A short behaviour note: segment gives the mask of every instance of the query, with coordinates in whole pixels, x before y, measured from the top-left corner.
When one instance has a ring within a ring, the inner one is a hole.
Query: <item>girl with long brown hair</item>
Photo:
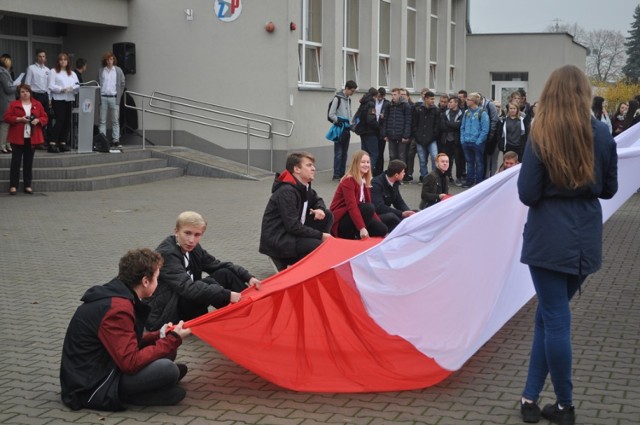
[[[521,411],[524,422],[538,422],[541,416],[560,424],[575,424],[575,417],[572,395],[572,362],[570,326],[571,316],[569,303],[587,276],[600,268],[602,253],[602,211],[598,198],[607,199],[613,197],[617,190],[617,159],[616,146],[606,125],[591,116],[591,87],[586,75],[577,67],[569,65],[555,70],[548,79],[542,93],[530,139],[526,145],[518,182],[519,199],[530,208],[524,230],[521,261],[529,266],[538,301],[528,375],[521,402]],[[548,374],[551,378],[556,396],[555,403],[546,405],[541,411],[537,403]]]
[[[348,169],[337,187],[330,209],[334,216],[334,223],[332,229],[332,235],[348,239],[365,239],[371,236],[386,236],[388,228],[376,215],[370,192],[371,182],[371,164],[369,154],[362,150],[358,150],[353,155]]]
[[[57,58],[55,67],[50,71],[48,84],[52,99],[52,103],[55,119],[55,123],[51,132],[51,138],[49,146],[49,152],[54,153],[65,152],[70,150],[66,143],[70,136],[72,107],[75,99],[75,94],[79,89],[79,83],[76,75],[72,70],[67,53],[60,53]]]

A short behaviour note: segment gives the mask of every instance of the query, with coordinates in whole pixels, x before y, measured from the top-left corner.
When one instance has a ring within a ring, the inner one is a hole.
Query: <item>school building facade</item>
[[[544,81],[549,72],[533,60],[525,70],[521,61],[501,62],[498,68],[491,68],[491,55],[501,55],[500,51],[482,42],[470,41],[468,0],[225,0],[31,0],[27,2],[0,0],[0,51],[11,54],[16,76],[33,61],[36,49],[44,49],[48,55],[48,65],[53,67],[57,53],[64,51],[74,59],[81,57],[88,61],[86,80],[96,79],[102,54],[113,49],[114,43],[127,43],[128,55],[135,59],[135,73],[126,74],[128,90],[149,96],[155,93],[174,100],[190,120],[171,119],[164,115],[144,115],[143,120],[147,139],[157,144],[207,146],[212,153],[242,162],[246,160],[247,142],[250,146],[252,164],[269,169],[271,159],[276,170],[281,169],[288,152],[305,149],[316,155],[318,169],[332,167],[333,145],[323,138],[329,127],[326,117],[328,102],[347,80],[355,80],[360,88],[352,100],[352,111],[357,110],[358,100],[369,87],[405,87],[416,96],[425,87],[439,94],[456,92],[460,89],[489,93],[493,87],[492,77],[527,72],[529,80]],[[254,118],[250,126],[260,127],[262,121],[271,123],[277,134],[271,138],[249,137],[242,131],[230,131],[219,127],[238,129],[245,125],[234,121],[236,115],[248,115]],[[209,109],[224,110],[226,115],[210,118]],[[584,63],[579,54],[558,59]],[[296,122],[291,135],[287,137],[289,121]],[[352,137],[352,146],[359,146],[358,137]],[[150,100],[138,97],[137,106]],[[478,61],[488,68],[477,70]],[[201,125],[203,120],[216,126]],[[163,109],[170,116],[174,111]]]

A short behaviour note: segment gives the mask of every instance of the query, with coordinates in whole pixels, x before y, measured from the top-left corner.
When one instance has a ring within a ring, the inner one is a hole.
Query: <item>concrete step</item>
[[[39,168],[47,168],[85,166],[90,165],[103,164],[148,158],[153,157],[150,151],[137,148],[132,148],[120,153],[89,153],[79,154],[74,152],[70,152],[54,154],[43,151],[36,151],[34,159],[34,169]],[[10,166],[11,155],[0,155],[0,169],[9,168]]]
[[[170,167],[122,173],[96,177],[72,179],[53,179],[41,181],[34,180],[33,185],[34,191],[39,192],[85,191],[99,190],[132,185],[141,184],[179,177],[184,175],[184,170],[180,168]],[[7,186],[1,190],[8,191],[8,182],[4,182]]]
[[[33,173],[33,177],[34,181],[72,179],[76,179],[105,176],[108,175],[163,168],[167,166],[167,161],[160,158],[144,158],[137,160],[122,161],[103,164],[96,164],[83,166],[63,167],[41,168],[34,168]],[[9,169],[0,169],[0,180],[9,180]]]

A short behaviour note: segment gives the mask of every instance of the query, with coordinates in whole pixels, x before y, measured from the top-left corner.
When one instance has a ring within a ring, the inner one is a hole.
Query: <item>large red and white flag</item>
[[[387,238],[358,241],[331,239],[298,264],[263,281],[262,290],[246,289],[241,302],[210,313],[189,322],[193,333],[245,368],[282,387],[300,391],[327,392],[365,392],[406,390],[426,387],[437,383],[459,368],[515,314],[535,294],[528,270],[519,260],[527,208],[519,202],[516,184],[519,170],[518,166],[505,171],[470,189],[405,220]],[[640,126],[635,126],[617,138],[619,161],[619,191],[613,199],[602,202],[605,221],[640,188]]]

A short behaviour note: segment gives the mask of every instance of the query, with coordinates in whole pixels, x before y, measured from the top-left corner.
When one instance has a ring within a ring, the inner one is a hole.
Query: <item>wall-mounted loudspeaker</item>
[[[113,52],[117,60],[117,65],[123,70],[124,74],[136,74],[136,62],[135,43],[123,42],[121,43],[113,43]]]

